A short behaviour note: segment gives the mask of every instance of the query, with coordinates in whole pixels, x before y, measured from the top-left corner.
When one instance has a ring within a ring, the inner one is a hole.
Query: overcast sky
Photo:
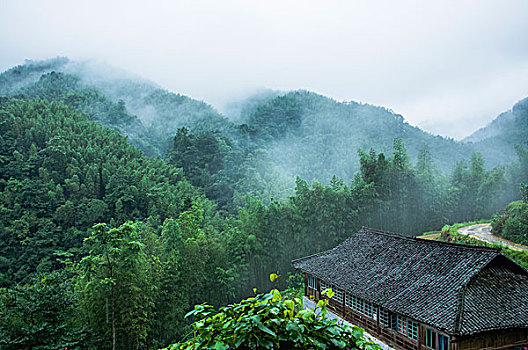
[[[140,1],[82,0],[50,1],[0,0],[0,70],[3,71],[28,59],[36,60],[65,55],[74,60],[96,59],[137,74],[170,90],[204,100],[221,110],[226,101],[259,87],[281,90],[307,89],[341,100],[353,100],[385,106],[401,114],[411,123],[433,133],[460,138],[485,125],[500,113],[528,94],[528,0],[433,1],[277,0],[196,0]]]

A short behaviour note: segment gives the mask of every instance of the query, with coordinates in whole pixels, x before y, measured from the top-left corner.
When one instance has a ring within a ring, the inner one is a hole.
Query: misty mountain
[[[354,102],[339,102],[327,97],[307,91],[297,91],[286,93],[268,90],[261,90],[226,106],[224,116],[207,103],[165,90],[153,83],[111,67],[85,62],[73,62],[64,57],[37,62],[29,61],[0,74],[0,96],[19,96],[57,101],[84,112],[91,119],[128,137],[130,143],[139,147],[148,156],[165,156],[169,150],[174,158],[173,139],[180,128],[185,127],[190,134],[197,134],[195,140],[208,140],[220,146],[199,148],[199,142],[191,154],[198,154],[209,149],[221,149],[232,174],[234,168],[239,175],[229,181],[238,184],[244,183],[245,173],[252,172],[251,177],[263,179],[280,177],[283,183],[281,191],[265,190],[270,193],[285,193],[284,188],[292,185],[296,176],[326,183],[335,175],[348,182],[352,181],[360,166],[358,150],[392,153],[394,138],[401,138],[413,163],[421,150],[428,146],[436,170],[448,172],[457,160],[469,158],[472,152],[481,151],[487,168],[506,163],[514,158],[513,144],[524,142],[526,126],[526,100],[520,102],[510,111],[504,113],[495,121],[463,142],[433,135],[407,123],[403,117],[387,108]],[[227,170],[221,166],[218,171],[207,176],[226,176]],[[203,159],[214,159],[215,155],[204,154]],[[256,187],[248,181],[245,190]]]
[[[241,98],[236,98],[229,102],[223,107],[222,111],[232,122],[240,124],[247,123],[249,116],[253,113],[262,105],[270,101],[279,96],[284,95],[284,92],[277,91],[269,89],[258,89]]]
[[[406,146],[411,159],[415,159],[420,150],[426,146],[430,148],[436,166],[442,170],[447,171],[455,161],[471,154],[470,147],[450,139],[432,135],[407,123],[402,116],[386,108],[352,102],[341,102],[307,91],[295,91],[275,98],[259,106],[248,116],[247,129],[248,136],[262,147],[268,149],[272,160],[289,174],[327,182],[335,175],[348,181],[352,180],[359,167],[359,159],[358,148],[368,152],[371,148],[390,155],[393,150],[393,142],[395,138],[400,138]]]
[[[149,156],[158,156],[164,153],[179,128],[185,126],[193,130],[215,130],[229,127],[229,122],[209,105],[182,95],[169,92],[160,88],[154,84],[127,73],[102,65],[98,65],[87,62],[73,62],[64,57],[41,61],[28,61],[24,64],[7,70],[0,75],[0,96],[21,96],[45,99],[51,101],[56,100],[83,111],[93,120],[128,137],[130,143],[139,147]]]
[[[510,162],[516,159],[516,155],[514,149],[516,145],[521,145],[528,140],[528,97],[514,104],[513,108],[501,114],[486,126],[478,130],[471,135],[465,138],[463,142],[470,144],[476,151],[480,152],[490,159],[500,159],[504,162]]]
[[[141,148],[144,153],[151,156],[159,155],[160,144],[156,140],[149,136],[148,132],[137,117],[127,112],[123,101],[114,102],[109,99],[98,91],[89,87],[83,86],[78,77],[72,75],[53,71],[52,72],[43,74],[38,81],[24,86],[9,95],[29,98],[36,98],[51,101],[56,101],[75,108],[87,114],[90,119],[98,122],[108,128],[117,131],[123,135],[127,136],[131,144]]]
[[[58,57],[58,58],[35,62],[30,60],[26,60],[25,64],[16,66],[4,72],[0,76],[0,95],[6,96],[8,95],[12,95],[19,91],[26,86],[36,82],[40,79],[41,75],[63,67],[68,63],[68,59],[63,57]]]

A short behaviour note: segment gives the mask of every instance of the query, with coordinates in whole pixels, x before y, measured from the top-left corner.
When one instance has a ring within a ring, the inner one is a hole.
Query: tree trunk
[[[112,302],[111,309],[112,327],[112,350],[115,350],[116,340],[115,321],[115,308],[114,291],[114,287],[112,283],[111,290],[111,296]]]
[[[115,320],[115,304],[114,289],[113,268],[111,261],[108,255],[108,253],[106,256],[110,272],[111,286],[111,312],[112,334],[112,350],[115,350],[116,342]]]

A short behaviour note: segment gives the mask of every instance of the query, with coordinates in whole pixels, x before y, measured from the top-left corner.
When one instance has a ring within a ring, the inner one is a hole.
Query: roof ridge
[[[490,264],[501,256],[507,258],[511,261],[516,265],[521,266],[514,262],[506,256],[501,253],[496,256],[491,258],[477,270],[470,274],[462,284],[457,292],[456,316],[455,319],[454,328],[456,333],[461,334],[461,331],[464,320],[465,299],[468,287],[474,280],[478,276],[487,268]]]
[[[317,253],[300,258],[292,260],[291,263],[291,264],[315,257],[326,253],[336,248],[332,248],[332,249],[327,250]]]
[[[502,248],[464,244],[454,243],[435,240],[431,240],[415,237],[411,237],[398,233],[375,229],[363,226],[360,231],[361,232],[367,231],[372,233],[384,235],[411,241],[423,243],[433,245],[445,245],[459,248],[463,248],[475,250],[480,250],[500,252]]]
[[[467,287],[472,278],[476,273],[475,273],[460,287],[457,293],[457,299],[456,312],[454,328],[455,332],[459,334],[461,330],[464,317],[465,296],[467,289]]]

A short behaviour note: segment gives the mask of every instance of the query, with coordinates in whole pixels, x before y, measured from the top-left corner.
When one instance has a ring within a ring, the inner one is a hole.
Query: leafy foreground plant
[[[378,350],[380,346],[365,340],[363,328],[337,325],[337,321],[326,318],[328,300],[320,300],[315,309],[302,310],[302,305],[299,299],[290,300],[284,299],[278,290],[275,289],[266,294],[262,294],[243,300],[239,303],[222,307],[216,312],[212,306],[204,304],[196,305],[193,311],[189,312],[186,317],[195,316],[193,325],[194,331],[188,340],[170,346],[164,350],[218,349],[355,349]],[[334,293],[329,289],[327,293],[330,298]]]

